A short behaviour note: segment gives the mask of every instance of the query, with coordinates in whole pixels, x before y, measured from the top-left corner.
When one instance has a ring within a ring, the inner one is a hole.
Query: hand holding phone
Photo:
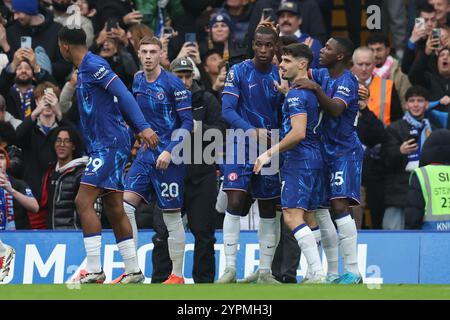
[[[264,20],[271,19],[271,18],[273,14],[273,9],[271,8],[264,8],[262,14],[262,20]]]
[[[418,29],[424,30],[426,28],[425,23],[425,19],[423,17],[419,17],[415,19],[415,27]]]
[[[32,48],[32,41],[31,37],[27,36],[22,36],[21,39],[21,48]]]
[[[196,42],[196,34],[194,33],[186,33],[185,36],[185,42],[188,43],[192,43],[192,44]]]
[[[110,32],[112,28],[117,28],[119,25],[119,23],[117,19],[115,18],[109,18],[107,21],[107,26],[106,31],[109,32]]]

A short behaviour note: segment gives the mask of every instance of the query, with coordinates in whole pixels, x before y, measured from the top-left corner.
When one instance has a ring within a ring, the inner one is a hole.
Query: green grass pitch
[[[64,285],[38,285],[0,285],[0,300],[17,299],[57,299],[68,300],[79,299],[88,300],[103,299],[162,300],[283,300],[354,299],[361,300],[384,299],[424,299],[439,300],[443,299],[450,300],[450,285],[382,285],[377,289],[371,288],[366,285],[276,285],[239,284],[221,285],[208,284],[190,285],[162,285],[158,284],[124,285],[84,285],[74,289]]]

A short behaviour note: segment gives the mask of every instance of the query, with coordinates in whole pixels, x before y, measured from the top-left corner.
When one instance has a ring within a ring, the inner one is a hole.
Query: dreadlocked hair
[[[255,34],[269,34],[273,36],[275,43],[278,43],[279,41],[279,36],[277,31],[273,23],[269,22],[265,21],[267,22],[262,22],[259,24],[258,25],[255,31]]]

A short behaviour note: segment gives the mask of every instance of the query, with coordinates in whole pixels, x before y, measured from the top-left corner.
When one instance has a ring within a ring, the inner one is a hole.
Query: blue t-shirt
[[[362,146],[356,132],[356,128],[357,124],[359,107],[358,102],[359,98],[358,93],[358,83],[356,78],[350,71],[346,70],[342,75],[335,79],[333,79],[326,68],[312,70],[312,76],[313,80],[320,84],[327,96],[333,99],[341,99],[346,105],[346,110],[338,117],[332,117],[324,111],[323,118],[323,145],[325,153],[328,159],[360,159],[362,151]]]
[[[138,158],[150,163],[156,163],[158,156],[172,144],[171,138],[173,132],[181,127],[183,119],[180,115],[180,112],[190,111],[187,115],[188,121],[192,122],[192,103],[191,92],[187,89],[179,78],[172,74],[166,71],[161,69],[161,73],[155,81],[151,83],[147,81],[145,74],[142,70],[136,74],[134,79],[132,91],[143,113],[145,118],[159,138],[158,146],[155,150],[148,148],[144,152],[143,148],[139,151]]]
[[[80,130],[83,135],[87,152],[90,153],[95,150],[101,150],[107,148],[130,148],[130,138],[122,115],[115,97],[106,90],[118,76],[112,70],[106,60],[88,51],[79,67],[77,82],[77,91],[78,105],[80,116]]]
[[[257,70],[252,60],[247,60],[233,66],[230,70],[227,76],[223,92],[223,96],[229,94],[238,98],[238,104],[234,106],[237,113],[248,125],[242,129],[247,130],[251,128],[265,128],[269,130],[279,128],[279,122],[280,108],[283,102],[284,96],[278,92],[277,88],[274,84],[274,80],[280,83],[280,79],[277,67],[273,65],[270,71],[266,73],[261,72]],[[223,108],[223,117],[227,120],[226,110]]]
[[[319,108],[317,99],[313,92],[309,90],[297,89],[290,89],[287,95],[282,109],[283,113],[282,131],[281,138],[283,139],[292,129],[291,122],[291,118],[300,115],[307,115],[307,125],[305,138],[293,148],[282,153],[283,165],[287,165],[299,168],[323,168],[321,153],[320,140],[322,132],[319,115]]]

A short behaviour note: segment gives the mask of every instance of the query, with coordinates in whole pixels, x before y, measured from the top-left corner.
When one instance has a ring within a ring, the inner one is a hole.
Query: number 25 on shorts
[[[332,173],[331,176],[331,185],[340,186],[343,184],[344,184],[343,171],[339,171],[335,173]]]

